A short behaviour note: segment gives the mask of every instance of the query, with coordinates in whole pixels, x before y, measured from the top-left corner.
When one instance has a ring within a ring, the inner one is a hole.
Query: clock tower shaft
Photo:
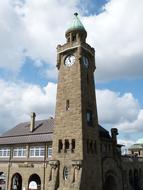
[[[94,77],[95,63],[95,54],[94,49],[87,44],[86,41],[87,32],[78,18],[77,14],[75,14],[73,23],[66,33],[67,43],[63,45],[58,45],[57,50],[57,67],[59,71],[58,79],[55,124],[53,143],[53,154],[50,163],[52,170],[51,168],[53,178],[51,181],[51,189],[66,190],[101,190],[101,173],[100,148],[98,124],[95,93]]]

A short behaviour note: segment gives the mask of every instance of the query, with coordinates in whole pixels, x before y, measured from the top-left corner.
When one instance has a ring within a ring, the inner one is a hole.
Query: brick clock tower
[[[57,50],[57,67],[59,71],[57,91],[57,96],[55,120],[55,125],[53,141],[53,152],[52,159],[49,163],[51,170],[50,178],[51,182],[49,188],[53,190],[101,190],[102,183],[101,176],[100,146],[99,137],[98,120],[97,115],[94,80],[95,62],[95,49],[86,43],[87,32],[78,17],[78,13],[75,13],[73,22],[70,28],[66,32],[65,36],[67,41],[64,45],[58,45]]]

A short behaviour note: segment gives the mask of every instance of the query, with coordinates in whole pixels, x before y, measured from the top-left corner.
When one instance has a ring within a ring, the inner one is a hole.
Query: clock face
[[[84,56],[83,58],[83,62],[86,68],[88,68],[89,64],[88,58]]]
[[[70,55],[66,57],[65,61],[65,65],[69,67],[73,65],[75,62],[75,56],[74,55]]]

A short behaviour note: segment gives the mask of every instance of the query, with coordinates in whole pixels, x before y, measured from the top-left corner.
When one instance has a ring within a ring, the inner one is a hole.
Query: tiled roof
[[[52,141],[54,125],[54,119],[51,118],[47,120],[40,120],[35,122],[35,128],[32,133],[31,131],[30,133],[30,123],[28,122],[21,123],[19,124],[15,127],[4,133],[0,138],[0,145],[18,144],[27,143],[32,143],[47,142]],[[99,125],[100,136],[104,138],[110,138],[109,132],[105,129]]]
[[[52,141],[52,137],[53,135],[52,133],[50,134],[44,134],[32,135],[20,136],[6,137],[0,138],[0,145],[4,145],[15,144],[19,144],[32,143],[36,143],[47,142]]]
[[[47,120],[40,120],[35,122],[35,128],[32,133],[31,131],[30,133],[30,122],[26,122],[18,124],[18,125],[10,130],[9,130],[2,135],[2,137],[6,137],[19,136],[29,135],[42,134],[49,133],[53,132],[54,123],[54,119],[49,119]]]
[[[3,145],[24,143],[30,143],[41,142],[45,142],[52,141],[53,132],[54,124],[54,119],[50,119],[46,120],[40,120],[35,122],[35,128],[32,133],[31,131],[30,133],[30,122],[26,122],[18,124],[17,126],[9,130],[3,134],[0,138],[0,144]]]

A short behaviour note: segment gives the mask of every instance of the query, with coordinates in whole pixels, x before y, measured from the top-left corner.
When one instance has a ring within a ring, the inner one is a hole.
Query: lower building
[[[52,163],[52,142],[54,127],[54,119],[50,118],[46,120],[35,121],[33,126],[33,116],[30,122],[26,122],[20,124],[3,134],[0,138],[0,175],[1,173],[0,182],[0,188],[3,190],[30,190],[34,189],[41,190],[49,190],[52,185],[52,178],[53,172],[56,163]],[[143,158],[131,155],[121,156],[121,149],[122,145],[117,144],[117,136],[118,132],[117,129],[111,129],[111,136],[108,131],[99,125],[100,143],[101,150],[102,178],[103,190],[139,190],[143,189],[142,179],[143,171]],[[65,168],[63,171],[63,180],[67,181],[72,178],[71,173]],[[90,141],[88,147],[89,156],[95,153],[96,150],[92,149]],[[66,150],[65,148],[64,152],[70,151],[74,152],[74,147],[70,147]]]

